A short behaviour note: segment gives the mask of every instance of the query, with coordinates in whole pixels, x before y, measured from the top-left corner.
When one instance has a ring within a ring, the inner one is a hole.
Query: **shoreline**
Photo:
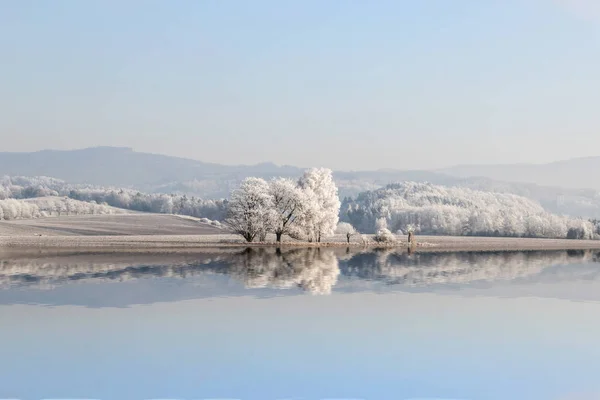
[[[223,249],[268,248],[331,248],[361,250],[384,249],[415,253],[475,251],[479,252],[502,251],[586,250],[600,250],[600,240],[593,240],[543,239],[488,237],[417,236],[417,246],[409,247],[405,239],[393,244],[383,244],[372,241],[364,243],[352,240],[349,244],[337,238],[320,243],[284,241],[279,245],[275,242],[247,243],[238,239],[233,235],[168,235],[118,236],[0,236],[0,255],[45,253],[62,254],[70,253],[75,254],[184,254],[202,253],[208,250]]]

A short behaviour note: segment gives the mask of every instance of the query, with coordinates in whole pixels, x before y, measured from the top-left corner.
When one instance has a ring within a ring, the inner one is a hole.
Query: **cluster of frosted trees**
[[[24,200],[10,199],[0,200],[0,220],[34,219],[52,216],[71,215],[115,214],[122,211],[111,207],[90,202],[83,202],[65,198],[50,197],[31,200]]]
[[[9,199],[4,200],[0,200],[0,220],[30,219],[39,218],[45,216],[36,204],[32,204],[23,200]]]
[[[187,195],[163,194],[148,194],[126,189],[74,189],[69,192],[68,196],[71,198],[84,201],[95,201],[98,203],[105,203],[111,206],[126,209],[147,212],[186,215],[201,218],[207,218],[211,220],[224,220],[227,208],[227,200],[209,200],[185,196]]]
[[[48,216],[81,215],[102,215],[123,213],[126,211],[111,207],[105,204],[98,204],[95,202],[89,202],[79,201],[68,198],[51,197],[30,200],[39,208],[43,215]]]
[[[251,242],[255,240],[264,241],[269,233],[274,234],[278,243],[286,235],[301,240],[320,242],[322,238],[333,234],[339,219],[340,203],[336,186],[333,180],[331,170],[322,168],[317,168],[306,171],[298,181],[284,178],[277,178],[268,182],[260,178],[246,178],[238,189],[234,190],[228,205],[228,213],[224,223],[236,233],[244,237],[246,241]]]
[[[580,219],[572,219],[548,213],[538,204],[526,198],[510,194],[484,192],[463,188],[451,188],[424,183],[405,182],[398,184],[394,184],[378,190],[361,193],[355,200],[345,201],[342,211],[342,219],[350,222],[362,232],[375,232],[377,219],[384,219],[391,230],[405,232],[412,228],[416,233],[439,235],[471,235],[524,237],[593,239],[595,227],[591,222]]]
[[[9,199],[20,199],[50,196],[56,196],[60,194],[60,190],[68,186],[65,182],[57,179],[46,177],[19,177],[21,176],[13,177],[5,176],[0,179],[0,200]]]
[[[85,185],[72,185],[57,179],[46,177],[13,177],[5,176],[0,179],[0,199],[22,199],[55,196],[66,196],[72,199],[100,204],[107,204],[114,207],[138,211],[185,215],[212,220],[222,221],[225,217],[227,206],[227,200],[208,200],[184,195],[172,194],[143,193],[130,189],[94,187]]]

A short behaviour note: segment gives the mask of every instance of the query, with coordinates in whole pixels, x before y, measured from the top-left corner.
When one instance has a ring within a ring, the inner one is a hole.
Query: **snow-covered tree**
[[[228,227],[236,233],[241,235],[246,241],[251,242],[257,237],[263,237],[271,228],[271,221],[273,210],[272,199],[269,192],[269,184],[264,180],[260,178],[246,178],[242,183],[239,188],[233,191],[229,204],[228,214],[225,223]]]
[[[292,233],[297,219],[301,216],[304,208],[304,195],[295,182],[289,179],[279,178],[269,182],[269,194],[271,197],[272,210],[271,221],[273,232],[276,236],[277,242],[281,242],[282,235]]]
[[[315,240],[320,243],[322,237],[332,235],[339,220],[340,201],[338,195],[338,190],[333,179],[331,170],[324,168],[314,168],[305,172],[299,181],[300,188],[304,191],[306,208],[304,218],[302,218],[302,227],[309,240]]]
[[[349,243],[350,243],[351,236],[357,233],[356,229],[349,223],[345,222],[339,222],[337,225],[335,233],[338,234],[342,234],[346,236],[348,244]]]
[[[2,219],[6,220],[29,219],[40,218],[42,215],[39,208],[36,204],[30,203],[22,200],[10,199],[0,200],[0,207],[1,211]]]
[[[569,221],[569,224],[567,234],[567,239],[580,239],[578,240],[587,239],[594,239],[595,233],[595,228],[593,224],[589,221],[578,219]]]

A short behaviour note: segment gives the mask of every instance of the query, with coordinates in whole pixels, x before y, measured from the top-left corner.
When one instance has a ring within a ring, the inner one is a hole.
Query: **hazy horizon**
[[[594,107],[600,99],[599,64],[600,6],[585,0],[537,0],[476,3],[464,0],[449,3],[441,1],[316,2],[284,3],[273,1],[242,3],[179,1],[81,2],[69,0],[42,2],[8,0],[0,5],[0,48],[6,60],[0,67],[0,104],[5,114],[0,122],[3,151],[27,152],[48,149],[74,149],[98,146],[130,147],[136,150],[229,165],[251,165],[264,162],[305,167],[324,164],[337,170],[435,169],[464,164],[542,163],[591,156],[600,147],[599,118]]]
[[[287,163],[279,163],[269,160],[263,160],[246,164],[229,162],[210,162],[198,157],[188,157],[171,154],[162,153],[158,151],[142,151],[133,147],[123,146],[100,145],[95,146],[72,148],[45,148],[37,150],[25,151],[0,151],[0,153],[35,153],[49,151],[51,152],[56,151],[79,151],[97,149],[127,150],[136,153],[142,153],[163,156],[181,158],[206,163],[217,164],[227,166],[252,166],[264,164],[273,164],[280,167],[294,167],[302,169],[314,167],[314,165],[295,165]],[[418,170],[427,171],[442,171],[445,169],[464,166],[487,166],[492,167],[496,166],[541,165],[551,164],[556,162],[569,161],[580,159],[589,159],[600,158],[600,154],[588,156],[576,157],[563,159],[551,160],[547,162],[498,163],[463,163],[443,166],[438,168],[422,168]],[[364,169],[362,171],[394,170],[399,171],[411,169],[385,167],[377,168],[370,168]],[[338,171],[360,171],[360,169],[338,169]]]

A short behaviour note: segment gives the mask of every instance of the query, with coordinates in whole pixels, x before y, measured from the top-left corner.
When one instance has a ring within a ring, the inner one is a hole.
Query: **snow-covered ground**
[[[134,213],[132,214],[104,215],[78,215],[26,220],[4,221],[0,222],[0,236],[78,236],[151,235],[196,235],[221,234],[223,230],[191,217],[183,217],[165,214]]]
[[[247,245],[240,236],[231,234],[227,230],[218,228],[194,218],[163,214],[135,213],[137,214],[66,216],[28,220],[0,221],[0,251],[18,250],[20,251],[48,249],[76,249],[81,252],[90,249],[108,251],[130,251],[134,252],[171,251],[181,250],[188,251],[198,248]],[[471,237],[417,236],[418,251],[488,250],[600,249],[600,241],[587,240],[529,239],[515,238]],[[354,247],[366,246],[377,247],[371,235],[353,235],[350,243]],[[344,246],[346,242],[346,235],[336,235],[324,239],[323,246]],[[285,237],[284,245],[292,246],[306,245]],[[396,246],[406,247],[406,236],[397,236],[398,242]],[[269,235],[265,244],[252,244],[257,246],[274,244],[275,236]]]

